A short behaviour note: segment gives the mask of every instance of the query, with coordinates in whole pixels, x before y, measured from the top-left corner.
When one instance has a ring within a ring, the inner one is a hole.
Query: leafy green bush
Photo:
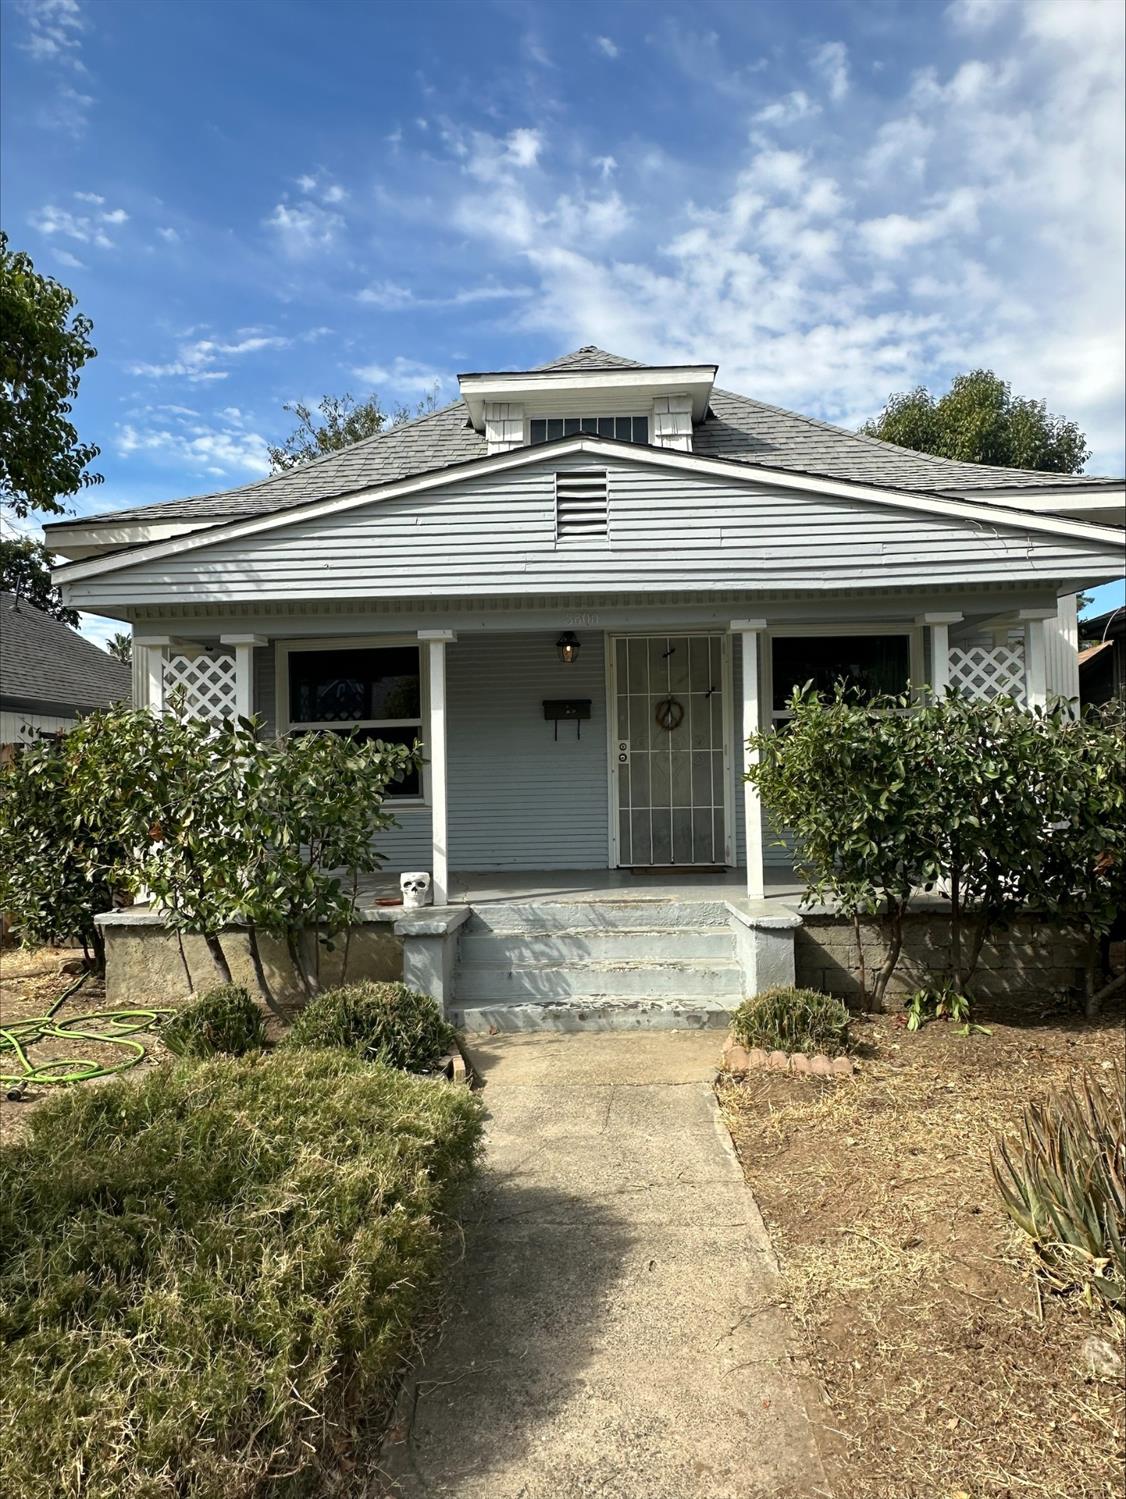
[[[445,1261],[448,1214],[479,1149],[480,1108],[467,1089],[439,1087],[341,1052],[293,1050],[169,1065],[143,1079],[69,1091],[36,1111],[26,1137],[0,1154],[0,1340],[5,1344],[0,1463],[24,1499],[261,1499],[328,1491],[324,1472],[340,1477],[342,1461],[362,1459],[385,1424],[398,1381],[432,1312]]]
[[[168,1049],[179,1056],[204,1057],[220,1053],[237,1056],[261,1047],[266,1042],[262,1013],[244,988],[234,985],[222,985],[211,990],[196,1001],[180,1010],[162,1031],[161,1038]]]
[[[1126,1080],[1119,1066],[1105,1082],[1089,1074],[1045,1100],[1031,1103],[1024,1112],[1016,1145],[998,1141],[992,1157],[993,1174],[1007,1213],[1030,1238],[1053,1283],[1061,1290],[1080,1285],[1098,1294],[1110,1306],[1126,1312]]]
[[[832,1057],[847,1049],[849,1014],[844,1004],[830,995],[806,989],[783,987],[773,987],[746,1001],[736,1009],[732,1017],[731,1030],[736,1040],[746,1047],[813,1055],[819,1053]]]
[[[417,1072],[429,1070],[454,1044],[456,1032],[444,1019],[436,1000],[398,982],[364,982],[329,990],[317,997],[298,1015],[283,1044],[287,1046],[340,1047],[359,1052],[365,1059],[382,1061],[391,1066]]]

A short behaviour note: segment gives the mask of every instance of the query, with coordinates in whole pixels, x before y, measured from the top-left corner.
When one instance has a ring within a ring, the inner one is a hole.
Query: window
[[[608,491],[606,470],[574,470],[556,472],[556,543],[606,540],[608,533]]]
[[[289,649],[287,665],[288,718],[291,731],[298,733],[316,731],[347,732],[354,729],[359,740],[411,745],[422,736],[420,651],[417,645],[358,647],[335,645],[327,647]],[[419,770],[415,768],[388,792],[398,798],[421,798],[422,790]]]
[[[908,633],[873,634],[863,634],[774,636],[772,640],[772,716],[777,723],[791,717],[788,705],[795,688],[810,683],[819,694],[830,696],[840,680],[866,698],[887,694],[900,694],[907,690],[911,674],[911,639]]]
[[[572,435],[589,434],[614,439],[618,441],[645,444],[649,443],[649,420],[647,416],[607,416],[600,417],[533,418],[530,422],[530,444],[534,445]]]

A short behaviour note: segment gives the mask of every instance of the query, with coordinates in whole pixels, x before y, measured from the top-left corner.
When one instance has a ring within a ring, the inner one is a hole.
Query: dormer
[[[489,454],[582,434],[691,452],[693,445],[693,427],[705,418],[717,368],[714,364],[591,368],[552,368],[534,371],[459,374],[459,385],[473,428],[486,436]]]

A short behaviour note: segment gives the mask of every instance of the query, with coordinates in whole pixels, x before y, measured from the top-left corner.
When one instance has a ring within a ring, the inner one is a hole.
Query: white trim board
[[[1101,543],[1119,550],[1123,542],[1120,530],[1086,522],[1016,510],[1011,507],[898,490],[666,450],[652,449],[584,435],[491,456],[331,499],[311,501],[280,512],[217,524],[169,541],[154,542],[128,552],[66,564],[52,572],[55,582],[66,583],[103,575],[187,551],[276,530],[306,519],[338,514],[371,503],[450,486],[467,477],[483,477],[575,455],[744,482],[750,488],[758,486],[864,501],[888,507],[974,520],[1012,530],[1034,531]]]

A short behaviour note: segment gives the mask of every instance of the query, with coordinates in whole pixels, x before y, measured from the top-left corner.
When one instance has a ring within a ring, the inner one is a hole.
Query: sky
[[[268,472],[265,448],[293,429],[284,403],[376,391],[387,406],[455,396],[457,371],[531,366],[589,342],[639,360],[718,362],[719,385],[850,427],[877,413],[890,393],[923,384],[939,392],[956,372],[984,365],[1082,426],[1090,441],[1089,473],[1124,474],[1124,16],[1122,0],[698,0],[691,6],[648,0],[415,0],[2,0],[3,222],[12,243],[76,292],[100,353],[84,372],[74,416],[83,439],[99,443],[105,483],[77,497],[79,514],[230,488]],[[1095,609],[1122,602],[1122,584],[1099,589]]]

